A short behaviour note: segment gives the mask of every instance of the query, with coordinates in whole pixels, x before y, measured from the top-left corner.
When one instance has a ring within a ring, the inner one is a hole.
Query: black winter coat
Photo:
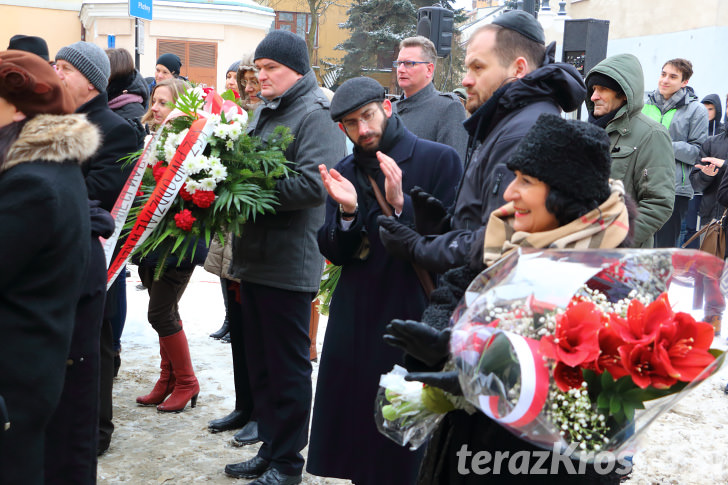
[[[359,211],[351,227],[345,231],[341,227],[338,206],[329,196],[326,203],[326,221],[318,232],[318,244],[323,255],[333,263],[344,267],[333,296],[317,384],[307,468],[309,472],[317,475],[352,479],[356,484],[406,485],[414,482],[420,456],[396,444],[378,432],[374,420],[374,405],[380,375],[389,372],[396,363],[401,363],[401,351],[385,344],[383,338],[384,328],[392,318],[419,319],[427,301],[421,285],[410,264],[389,254],[380,242],[377,217],[383,213],[370,191],[358,186],[354,159],[350,155],[334,167],[357,188]],[[397,162],[403,172],[402,181],[405,203],[400,219],[406,222],[413,222],[413,210],[408,191],[417,184],[449,205],[454,200],[455,188],[461,174],[460,158],[452,147],[417,138],[406,130],[404,136],[387,154]],[[369,255],[364,261],[355,256],[366,232],[370,245]],[[384,175],[379,171],[377,183],[384,196]]]
[[[99,200],[103,209],[111,211],[116,200],[133,168],[133,164],[125,163],[124,158],[137,151],[137,135],[130,125],[126,120],[109,109],[106,92],[103,92],[78,108],[76,112],[86,114],[88,121],[97,126],[102,135],[102,143],[100,148],[89,161],[82,166],[88,192],[88,198],[92,200]]]
[[[0,169],[0,225],[4,233],[0,241],[0,322],[0,394],[6,400],[11,426],[4,434],[0,451],[0,483],[43,484],[43,434],[60,397],[78,302],[83,286],[89,254],[90,223],[86,188],[79,163],[89,157],[100,143],[97,130],[79,115],[61,116],[39,115],[27,123],[8,153],[8,160]]]
[[[561,63],[552,63],[539,68],[522,78],[503,86],[464,123],[471,139],[465,166],[465,171],[452,214],[451,231],[439,236],[428,236],[428,243],[418,245],[415,255],[415,260],[430,271],[442,273],[451,268],[465,264],[476,233],[483,231],[491,212],[503,204],[503,193],[515,176],[505,165],[518,144],[542,113],[560,114],[561,110],[570,111],[576,110],[585,98],[586,90],[580,74],[573,66]]]
[[[699,168],[693,167],[690,174],[690,181],[696,191],[702,191],[702,198],[699,213],[701,220],[701,227],[716,218],[720,218],[728,204],[728,180],[724,180],[727,167],[725,162],[714,177],[709,176],[703,173]],[[725,130],[719,134],[710,137],[701,145],[700,158],[707,157],[713,157],[728,161],[728,134]]]
[[[147,134],[146,130],[140,121],[148,109],[149,93],[146,82],[136,70],[132,75],[111,80],[107,89],[108,101],[110,109],[128,122],[137,134],[137,149],[141,149]]]

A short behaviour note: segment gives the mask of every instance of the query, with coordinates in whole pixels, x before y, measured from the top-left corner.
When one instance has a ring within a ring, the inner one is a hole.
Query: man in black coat
[[[495,18],[493,22],[477,30],[469,40],[465,61],[467,73],[462,83],[468,94],[466,110],[474,114],[463,123],[471,138],[465,165],[465,175],[459,187],[454,208],[449,211],[435,198],[420,194],[428,209],[417,214],[418,220],[430,220],[425,224],[419,224],[421,235],[394,220],[385,221],[380,228],[382,240],[388,249],[401,257],[413,261],[428,270],[440,273],[466,263],[473,242],[484,229],[491,212],[503,204],[503,193],[515,175],[505,165],[518,144],[541,114],[575,110],[585,98],[586,88],[577,70],[571,65],[553,62],[554,42],[546,48],[543,28],[533,17],[522,11],[510,11]]]
[[[124,158],[137,150],[137,137],[130,124],[109,109],[106,90],[110,73],[110,66],[107,54],[99,47],[89,42],[77,42],[60,49],[56,56],[56,71],[72,95],[76,108],[76,113],[83,113],[101,132],[103,141],[95,155],[82,167],[89,200],[98,201],[101,209],[111,211],[132,169],[132,164],[124,164]],[[117,280],[107,294],[103,314],[96,315],[94,311],[87,312],[76,322],[87,330],[79,333],[95,345],[84,347],[88,355],[74,360],[74,365],[87,366],[85,371],[75,371],[80,381],[90,373],[100,373],[100,389],[85,388],[89,400],[79,402],[67,411],[99,423],[99,447],[94,443],[78,443],[80,447],[94,446],[94,452],[102,453],[108,448],[113,430],[112,415],[113,349],[111,323],[104,315],[116,307],[115,287],[126,283],[123,277]],[[57,454],[47,450],[49,456],[59,456],[57,463],[73,467],[73,461],[64,459],[62,455],[71,451],[63,450]],[[100,395],[101,399],[99,407],[90,401],[90,394]],[[87,294],[97,293],[101,299],[106,292],[96,292],[87,287]],[[59,416],[58,423],[70,423],[70,417],[63,418]],[[100,355],[95,344],[100,341]],[[87,454],[85,449],[78,456]],[[97,286],[102,283],[95,280]]]
[[[376,185],[382,195],[382,202],[399,220],[412,222],[414,210],[409,192],[414,186],[419,186],[449,204],[454,200],[456,186],[462,172],[459,157],[452,147],[413,136],[393,109],[381,85],[371,78],[359,77],[347,81],[337,91],[331,104],[331,117],[340,124],[354,145],[354,154],[345,158],[329,171],[323,164],[318,167],[328,194],[325,224],[318,230],[318,245],[322,254],[334,264],[341,265],[342,270],[331,305],[317,384],[307,470],[316,475],[349,479],[358,484],[396,485],[414,483],[421,455],[396,444],[378,432],[372,413],[380,376],[390,371],[395,363],[401,363],[401,352],[386,345],[382,339],[384,328],[392,318],[419,318],[426,305],[427,297],[412,265],[388,254],[379,240],[377,218],[383,214],[372,185]]]

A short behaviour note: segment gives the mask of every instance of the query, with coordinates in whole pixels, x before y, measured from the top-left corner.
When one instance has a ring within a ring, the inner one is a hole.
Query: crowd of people
[[[483,476],[462,474],[458,450],[465,445],[477,450],[536,450],[482,413],[449,412],[423,451],[410,451],[378,433],[372,412],[380,377],[399,362],[409,370],[409,377],[458,395],[457,376],[446,369],[450,316],[472,279],[518,248],[677,247],[728,207],[728,179],[723,180],[728,147],[719,95],[698,98],[689,85],[693,65],[686,59],[670,59],[663,65],[656,90],[646,93],[641,63],[633,54],[608,56],[583,77],[572,64],[554,62],[555,42],[547,45],[541,24],[523,11],[508,11],[473,33],[467,45],[464,79],[458,93],[439,92],[432,83],[437,59],[434,44],[421,35],[402,40],[394,66],[402,96],[391,101],[378,81],[363,76],[344,81],[333,94],[318,85],[303,38],[276,29],[227,69],[222,91],[231,90],[242,108],[252,113],[247,132],[265,140],[282,124],[294,137],[284,154],[296,174],[276,181],[277,210],[247,221],[242,232],[205,246],[203,238],[189,257],[168,257],[161,275],[154,272],[163,253],[132,257],[149,297],[147,319],[159,336],[160,374],[152,390],[135,401],[169,413],[194,408],[201,393],[178,305],[195,268],[201,266],[219,277],[226,311],[222,327],[210,336],[231,342],[236,408],[207,424],[211,433],[237,429],[233,441],[240,446],[262,443],[253,459],[224,466],[224,474],[260,485],[301,483],[304,469],[314,475],[347,479],[356,484],[481,484]],[[52,60],[42,37],[16,35],[0,56],[0,224],[8,235],[1,240],[0,287],[0,484],[96,483],[97,458],[109,448],[114,430],[112,388],[122,360],[122,334],[126,313],[126,280],[121,276],[107,290],[106,261],[100,241],[115,231],[111,211],[133,169],[125,160],[168,120],[175,100],[191,86],[179,57],[169,52],[158,57],[153,78],[142,78],[126,49],[104,49],[83,40],[60,49]],[[316,329],[314,304],[325,259],[342,269],[332,300],[313,405],[312,366]],[[590,468],[577,477],[560,472],[538,477],[538,483],[620,483],[618,474],[601,475]],[[726,301],[716,288],[708,288],[703,316],[719,334]],[[524,478],[503,472],[488,479],[494,483],[520,483]],[[585,102],[589,121],[564,119]],[[301,452],[308,445],[307,463]]]

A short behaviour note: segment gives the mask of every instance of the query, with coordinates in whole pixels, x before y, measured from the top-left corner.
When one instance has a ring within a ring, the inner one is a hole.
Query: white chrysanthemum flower
[[[208,177],[209,178],[202,179],[199,183],[199,187],[201,190],[214,191],[217,186],[217,184],[214,178]]]
[[[229,138],[233,140],[237,140],[240,136],[242,133],[242,129],[239,125],[235,124],[233,125],[229,125],[228,134]]]
[[[193,175],[198,173],[202,170],[203,166],[200,160],[200,157],[189,157],[183,162],[183,167],[189,175]]]
[[[219,139],[223,139],[227,138],[228,134],[227,126],[223,124],[219,124],[214,128],[213,132],[213,136],[219,138]]]
[[[199,170],[200,172],[209,170],[211,166],[211,163],[207,156],[201,155],[198,159],[199,166]]]
[[[203,99],[205,95],[203,90],[201,86],[197,85],[199,86],[195,86],[192,90],[191,95],[199,99]]]
[[[246,126],[248,121],[248,115],[246,111],[244,111],[240,114],[235,113],[232,117],[232,121],[233,119],[234,123],[238,124],[242,127],[241,128]]]
[[[228,140],[225,144],[226,148],[229,150],[233,150],[234,146],[234,141],[232,140]]]
[[[201,189],[200,183],[190,178],[188,178],[186,184],[186,189],[190,194],[194,194],[196,191]]]
[[[224,181],[227,177],[227,169],[224,165],[220,164],[216,164],[211,167],[209,171],[209,175],[217,182]]]
[[[220,158],[215,156],[210,156],[207,158],[209,163],[209,168],[211,168],[222,165]]]

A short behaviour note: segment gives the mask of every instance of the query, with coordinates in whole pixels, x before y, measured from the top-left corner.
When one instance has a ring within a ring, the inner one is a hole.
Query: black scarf
[[[376,151],[387,153],[399,142],[404,135],[404,126],[397,114],[394,114],[388,119],[378,147],[373,151],[366,151],[355,145],[353,151],[353,159],[355,166],[356,179],[355,183],[358,193],[364,196],[359,198],[359,202],[368,205],[364,201],[376,200],[373,190],[367,176],[368,174],[376,181],[380,171],[379,162],[376,156]]]
[[[593,124],[602,128],[606,128],[609,122],[611,122],[614,117],[621,107],[620,107],[611,112],[608,113],[597,118],[593,116],[593,112],[590,112],[588,119],[589,123]]]

